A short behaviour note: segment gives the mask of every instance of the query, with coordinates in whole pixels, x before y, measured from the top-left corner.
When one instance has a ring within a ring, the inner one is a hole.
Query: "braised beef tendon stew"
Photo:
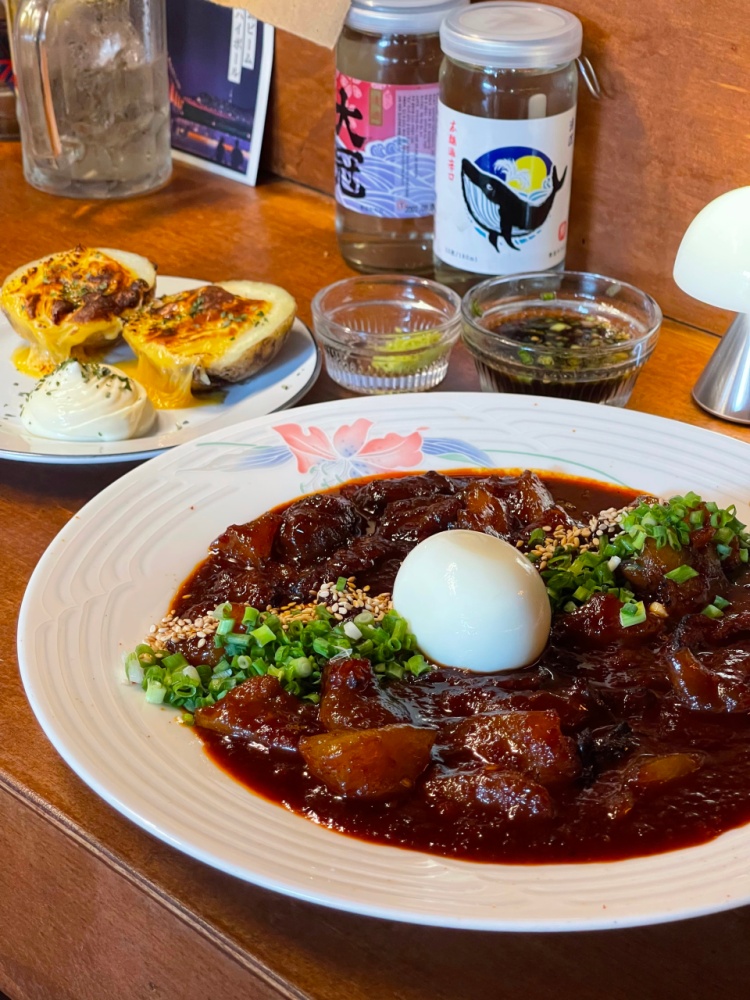
[[[606,485],[527,472],[520,474],[424,474],[351,482],[332,492],[311,495],[225,531],[175,597],[171,611],[127,660],[129,678],[142,684],[149,701],[175,705],[199,735],[213,760],[256,792],[322,825],[371,840],[477,861],[540,863],[622,859],[700,843],[750,820],[750,540],[734,512],[691,494],[665,501]],[[540,658],[522,669],[484,674],[428,663],[390,596],[401,562],[416,545],[439,531],[469,529],[506,539],[535,566],[544,581],[553,612],[550,640]]]

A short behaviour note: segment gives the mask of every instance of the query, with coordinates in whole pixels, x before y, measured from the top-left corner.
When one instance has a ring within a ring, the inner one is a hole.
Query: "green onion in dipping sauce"
[[[534,345],[534,350],[543,349],[555,351],[608,348],[618,344],[626,344],[631,338],[626,326],[599,315],[564,311],[559,309],[534,307],[525,310],[494,327],[497,332],[521,345]]]
[[[605,312],[595,305],[577,307],[553,296],[548,303],[519,308],[519,312],[485,316],[482,325],[492,334],[486,337],[471,335],[468,341],[477,363],[483,387],[504,391],[560,396],[597,402],[625,403],[644,358],[640,345],[646,331],[625,314]]]

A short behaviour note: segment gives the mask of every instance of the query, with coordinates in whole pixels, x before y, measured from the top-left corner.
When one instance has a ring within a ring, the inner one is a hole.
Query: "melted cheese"
[[[129,319],[124,330],[125,339],[139,357],[133,376],[144,386],[153,404],[159,409],[174,409],[216,400],[216,393],[208,401],[200,394],[197,398],[192,395],[191,388],[196,378],[209,384],[204,372],[213,360],[224,355],[228,346],[249,327],[261,322],[270,308],[269,302],[238,297],[218,286],[205,286],[156,300]]]
[[[136,360],[120,363],[118,367],[131,376],[144,388],[153,405],[158,409],[179,409],[189,407],[195,403],[191,390],[194,365],[189,363],[164,367],[154,363],[146,356],[140,355]]]
[[[12,353],[12,363],[19,373],[38,379],[43,377],[53,371],[55,367],[54,363],[45,356],[41,356],[37,348],[33,347],[19,347]]]
[[[191,359],[205,366],[226,351],[227,342],[232,342],[249,328],[261,322],[271,308],[271,304],[261,300],[251,300],[234,295],[218,286],[204,286],[196,289],[179,293],[156,300],[131,319],[128,325],[128,341],[141,350],[149,350],[155,354],[157,348],[161,348],[182,359]]]
[[[31,352],[14,360],[24,373],[39,375],[72,356],[77,348],[103,345],[118,338],[121,332],[124,307],[115,303],[115,298],[140,283],[140,300],[152,293],[155,272],[149,262],[130,254],[113,251],[122,261],[100,250],[80,248],[52,255],[18,270],[7,278],[0,293],[0,303],[17,333],[31,344]],[[85,317],[95,299],[97,307],[89,318]],[[142,273],[135,269],[142,263]]]

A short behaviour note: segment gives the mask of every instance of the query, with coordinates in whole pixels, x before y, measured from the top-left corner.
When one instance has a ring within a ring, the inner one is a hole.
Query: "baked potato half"
[[[186,405],[192,392],[204,391],[225,383],[235,383],[246,379],[268,364],[280,349],[294,321],[296,304],[291,295],[280,287],[270,284],[244,281],[226,281],[156,299],[128,319],[122,334],[138,358],[137,380],[145,386],[155,405],[161,408],[175,408]]]
[[[6,278],[0,290],[0,305],[16,333],[31,345],[30,365],[38,365],[41,374],[68,359],[78,349],[85,351],[104,346],[121,336],[124,317],[153,298],[156,281],[156,266],[147,258],[120,250],[107,248],[86,248],[79,246],[72,250],[56,253],[24,265]]]

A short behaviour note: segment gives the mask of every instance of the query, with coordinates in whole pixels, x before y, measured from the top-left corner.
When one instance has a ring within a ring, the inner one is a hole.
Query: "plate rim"
[[[334,893],[302,888],[296,883],[284,885],[282,880],[240,871],[220,857],[187,845],[180,838],[155,828],[151,821],[98,781],[59,736],[54,720],[39,699],[25,656],[33,612],[30,596],[72,533],[78,534],[87,518],[94,516],[119,485],[155,475],[160,466],[180,459],[181,453],[226,434],[225,427],[183,443],[129,472],[91,499],[55,536],[31,575],[21,607],[18,622],[18,659],[25,692],[39,723],[58,753],[94,792],[143,829],[191,857],[234,876],[299,899],[353,913],[424,925],[494,931],[553,931],[590,930],[660,923],[718,912],[750,902],[750,891],[746,896],[716,901],[710,905],[697,905],[692,909],[663,907],[661,911],[614,920],[603,912],[598,920],[590,916],[549,920],[521,917],[513,919],[479,917],[458,919],[441,913],[430,914],[381,905],[363,905]],[[475,392],[438,393],[433,396],[459,404],[479,401],[512,409],[560,406],[573,417],[577,413],[602,411],[599,405],[544,397],[516,396]],[[748,442],[676,420],[637,411],[610,409],[635,426],[675,426],[707,441],[718,440],[740,451],[748,451]],[[327,417],[346,416],[370,407],[385,408],[393,397],[357,397],[294,408],[295,419],[302,423],[322,413]],[[489,865],[505,871],[534,868],[538,871],[578,868],[600,864],[626,866],[651,858],[660,858],[664,854],[613,862],[593,862],[582,865]],[[232,433],[247,435],[268,426],[274,419],[274,411],[232,425]],[[704,844],[664,853],[671,857],[691,855],[745,828],[736,827]],[[377,850],[436,860],[434,856],[378,843]],[[451,868],[485,864],[439,857],[437,861]],[[411,399],[415,407],[428,396],[407,393],[398,399]],[[326,835],[358,839],[326,830]]]

